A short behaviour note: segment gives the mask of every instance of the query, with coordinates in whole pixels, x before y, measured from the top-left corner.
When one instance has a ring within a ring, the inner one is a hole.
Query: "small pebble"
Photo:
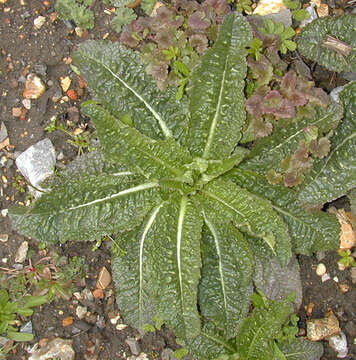
[[[8,241],[9,235],[7,234],[0,234],[0,242],[4,243]]]
[[[79,319],[83,319],[85,316],[87,312],[87,307],[79,306],[76,309],[76,314]]]
[[[25,109],[30,110],[31,108],[31,100],[29,99],[23,99],[22,103],[25,108]]]
[[[21,108],[19,107],[16,107],[12,108],[12,115],[15,117],[20,117],[22,112]]]
[[[321,278],[322,282],[325,282],[331,279],[330,274],[327,273],[321,276],[323,277]]]
[[[65,327],[69,326],[73,324],[73,317],[66,317],[66,318],[62,320],[62,326]]]
[[[333,276],[333,281],[337,283],[339,282],[339,280],[337,276],[335,276],[334,278]]]
[[[24,241],[20,246],[17,251],[16,253],[15,260],[16,263],[23,263],[25,260],[27,255],[28,249],[28,242],[26,241]]]
[[[316,274],[319,276],[323,276],[326,272],[326,267],[323,263],[319,263],[316,269]]]
[[[39,30],[44,24],[46,20],[47,19],[43,16],[39,16],[34,19],[34,27]]]
[[[129,326],[125,324],[118,324],[117,326],[116,324],[116,329],[120,331],[123,330]]]
[[[61,77],[60,80],[60,84],[63,91],[63,92],[67,92],[69,89],[72,81],[70,77],[68,76],[64,77]]]
[[[345,293],[349,291],[350,290],[350,286],[347,284],[340,284],[339,287],[342,293]]]

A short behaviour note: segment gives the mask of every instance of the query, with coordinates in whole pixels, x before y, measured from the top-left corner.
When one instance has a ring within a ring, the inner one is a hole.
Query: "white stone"
[[[29,99],[23,99],[22,103],[25,108],[25,109],[30,110],[31,108],[31,100]]]
[[[315,3],[312,1],[311,1],[309,6],[304,9],[305,10],[308,12],[309,16],[309,18],[301,21],[300,26],[302,28],[313,21],[318,18],[318,16],[315,10]]]
[[[39,30],[44,24],[46,20],[47,19],[43,16],[39,16],[34,19],[34,27]]]
[[[319,263],[317,266],[316,270],[316,274],[319,276],[323,276],[326,272],[326,267],[323,263]]]
[[[19,170],[29,183],[40,190],[42,190],[40,184],[48,177],[53,174],[56,161],[56,156],[54,147],[49,139],[44,139],[30,147],[18,156],[16,160],[16,164]],[[30,190],[34,195],[37,198],[41,196],[43,192],[35,190],[30,186]]]
[[[87,307],[79,306],[76,309],[76,314],[79,319],[83,319],[85,316],[87,312]]]
[[[337,353],[337,358],[344,358],[346,357],[348,353],[347,340],[345,334],[341,331],[342,332],[338,335],[334,335],[329,338],[329,344],[338,354]]]

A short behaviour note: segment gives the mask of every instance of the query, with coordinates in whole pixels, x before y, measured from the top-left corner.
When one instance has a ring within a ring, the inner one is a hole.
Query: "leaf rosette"
[[[298,201],[296,192],[281,186],[269,184],[261,174],[247,166],[239,167],[240,163],[248,164],[254,157],[246,158],[250,151],[238,145],[246,119],[244,94],[247,48],[252,38],[250,27],[241,14],[233,13],[226,16],[214,47],[205,52],[200,65],[193,70],[189,101],[186,97],[177,103],[174,92],[160,92],[145,71],[136,54],[115,43],[99,41],[89,41],[80,45],[73,58],[94,95],[94,100],[83,104],[83,112],[93,120],[101,145],[101,153],[83,156],[50,183],[51,189],[30,207],[18,207],[11,210],[13,225],[19,232],[42,241],[93,240],[106,235],[117,234],[117,243],[123,251],[112,254],[112,269],[117,291],[117,302],[126,321],[138,329],[153,323],[156,318],[163,319],[200,359],[236,353],[236,343],[247,342],[242,333],[234,342],[241,326],[248,337],[255,331],[243,320],[248,314],[253,286],[254,252],[250,244],[251,239],[262,242],[282,268],[288,264],[294,250],[304,253],[336,247],[339,225],[333,216],[320,212],[306,214]],[[280,154],[272,151],[267,155],[277,162]]]

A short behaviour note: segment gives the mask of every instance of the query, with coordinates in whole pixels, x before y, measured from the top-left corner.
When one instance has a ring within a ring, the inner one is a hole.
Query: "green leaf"
[[[299,52],[304,56],[312,61],[316,61],[321,65],[332,71],[356,71],[356,16],[349,14],[344,16],[319,18],[305,26],[296,38]],[[328,36],[340,41],[336,46],[331,46],[333,42]]]
[[[288,8],[292,10],[295,10],[299,8],[300,6],[300,1],[298,0],[283,0],[284,5]]]
[[[297,47],[297,45],[294,41],[288,40],[284,40],[283,43],[285,45],[287,49],[291,51],[295,51]]]
[[[300,9],[292,12],[292,16],[295,20],[300,22],[302,21],[310,18],[310,14],[304,9]]]
[[[294,341],[281,343],[278,345],[284,354],[287,360],[319,360],[323,354],[323,345],[319,342],[314,342],[306,340],[302,338],[296,338]]]
[[[175,90],[171,89],[162,93],[157,87],[155,82],[145,71],[139,53],[124,48],[118,43],[112,43],[108,41],[87,41],[79,46],[78,51],[73,54],[73,60],[83,76],[87,80],[88,86],[93,92],[97,100],[114,116],[120,119],[122,115],[130,115],[134,122],[134,127],[144,134],[156,139],[174,136],[177,140],[182,136],[187,122],[187,107],[183,101],[177,102],[174,97]]]
[[[28,308],[21,308],[17,310],[17,313],[23,316],[32,316],[34,312],[32,309]]]
[[[45,296],[27,296],[23,299],[25,300],[24,307],[29,308],[39,306],[47,303],[48,301],[47,297]]]
[[[306,212],[299,203],[297,198],[298,194],[294,191],[279,185],[271,185],[266,178],[252,171],[240,169],[232,169],[225,177],[238,185],[259,196],[263,196],[271,201],[273,210],[279,214],[283,219],[287,223],[292,242],[293,252],[309,255],[317,251],[324,251],[338,248],[339,242],[340,225],[335,216],[332,214],[320,211]]]
[[[340,98],[345,110],[344,119],[335,131],[331,139],[331,150],[328,156],[316,162],[312,170],[306,179],[305,184],[299,195],[299,200],[304,203],[313,204],[321,204],[333,200],[346,194],[346,192],[356,186],[356,85],[356,81],[346,85],[340,94]]]
[[[246,318],[241,325],[239,333],[236,339],[236,344],[239,354],[242,359],[255,360],[259,360],[274,359],[274,351],[273,340],[277,335],[281,329],[282,326],[288,318],[292,311],[290,303],[285,302],[275,302],[267,309],[257,308],[250,317]]]
[[[137,16],[134,11],[133,9],[130,9],[126,7],[120,7],[120,8],[116,10],[115,14],[117,14],[115,16],[110,23],[111,28],[117,32],[120,33],[122,29],[122,26],[125,25],[129,24],[134,20],[138,17]]]
[[[146,214],[160,197],[157,183],[146,181],[141,177],[125,171],[114,174],[110,173],[91,174],[89,170],[79,178],[69,177],[61,180],[52,191],[44,194],[31,207],[14,207],[9,211],[11,216],[14,228],[24,235],[36,238],[40,241],[53,242],[64,242],[68,240],[78,240],[85,241],[94,240],[102,236],[111,234],[124,229],[128,230],[138,225]]]
[[[9,296],[7,291],[4,289],[0,289],[0,309],[4,307],[9,300]]]
[[[131,169],[140,173],[150,179],[175,179],[179,181],[192,181],[189,174],[185,175],[186,171],[182,166],[193,161],[188,151],[182,147],[173,139],[162,140],[156,141],[143,135],[135,129],[124,124],[115,118],[106,110],[93,102],[88,102],[83,105],[83,110],[85,114],[91,117],[97,130],[100,141],[104,148],[105,154],[108,160],[114,162],[120,162],[125,164]]]
[[[203,234],[201,247],[202,259],[202,275],[199,287],[199,303],[201,312],[204,317],[213,321],[217,327],[222,330],[227,339],[235,337],[242,320],[248,313],[252,290],[253,256],[248,244],[241,233],[231,224],[223,224],[216,221],[217,215],[212,212],[208,213],[204,212],[205,227]]]
[[[155,4],[156,4],[157,1],[155,0],[143,0],[141,4],[141,7],[147,15],[149,15],[151,14]]]
[[[347,196],[350,202],[350,205],[351,211],[355,219],[356,219],[356,187],[349,192]]]
[[[247,51],[246,46],[252,39],[250,27],[241,14],[233,13],[226,16],[225,20],[220,29],[219,35],[214,47],[206,52],[202,58],[200,65],[194,69],[191,79],[190,116],[185,143],[192,155],[202,157],[206,159],[222,159],[230,155],[241,136],[241,129],[245,122],[244,93],[244,80],[246,73],[246,59]]]
[[[281,264],[287,264],[291,255],[291,247],[290,240],[286,224],[282,220],[273,209],[269,201],[263,199],[236,185],[228,180],[217,179],[212,181],[201,190],[202,196],[197,196],[205,209],[211,209],[218,215],[220,220],[225,222],[232,221],[236,227],[240,228],[251,235],[263,238],[277,256]]]
[[[88,29],[92,29],[94,26],[94,13],[84,5],[80,5],[74,0],[57,0],[55,5],[55,9],[58,14],[60,19],[65,20],[73,20],[79,28]]]
[[[200,242],[202,223],[201,217],[190,200],[186,197],[174,196],[171,200],[161,203],[150,213],[141,226],[136,232],[123,237],[120,244],[127,255],[113,258],[113,273],[119,295],[118,302],[123,314],[130,324],[139,327],[146,323],[150,322],[150,314],[154,314],[165,320],[178,336],[185,338],[197,336],[200,332],[200,320],[197,308],[197,288],[200,275]]]
[[[20,342],[32,341],[34,339],[34,335],[30,333],[21,332],[9,331],[5,334],[8,339]]]
[[[295,34],[295,32],[293,28],[291,27],[287,27],[281,34],[281,40],[285,42],[285,40],[290,38],[294,36]]]
[[[237,147],[234,151],[233,155],[223,160],[208,160],[208,166],[207,170],[203,173],[201,178],[198,183],[203,184],[207,183],[225,173],[230,170],[237,165],[246,157],[249,152],[247,149],[241,147]]]
[[[282,172],[281,162],[296,151],[299,145],[300,141],[305,139],[304,130],[307,126],[317,126],[319,130],[319,134],[328,132],[336,127],[341,119],[343,114],[343,108],[338,104],[333,102],[326,108],[320,107],[316,107],[316,112],[311,118],[305,117],[294,123],[282,124],[276,126],[271,136],[266,137],[256,142],[255,146],[247,158],[241,166],[244,168],[262,173],[266,173],[272,169],[278,172]]]

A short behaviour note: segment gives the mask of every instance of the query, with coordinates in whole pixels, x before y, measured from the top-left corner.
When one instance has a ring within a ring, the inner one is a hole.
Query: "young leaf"
[[[94,26],[94,13],[89,9],[86,6],[78,4],[75,0],[57,0],[55,5],[55,9],[58,14],[60,19],[67,20],[73,20],[79,28],[88,29],[92,29]]]
[[[293,252],[310,255],[314,252],[319,251],[337,249],[339,244],[339,238],[340,226],[335,216],[326,212],[316,211],[309,213],[304,210],[297,200],[298,193],[280,185],[273,185],[269,184],[266,178],[252,171],[240,169],[234,169],[224,176],[238,185],[243,187],[252,193],[265,197],[271,201],[272,207],[283,219],[287,223],[292,242]]]
[[[31,341],[34,339],[34,335],[31,333],[19,332],[11,331],[7,331],[6,336],[8,339],[20,342],[26,342]]]
[[[330,138],[331,144],[331,150],[328,156],[316,162],[305,183],[299,195],[299,200],[304,203],[313,204],[322,204],[340,197],[356,186],[356,119],[355,115],[356,109],[356,81],[346,85],[340,94],[340,98],[345,110],[344,119],[335,131],[333,136]]]
[[[139,54],[123,48],[119,44],[101,41],[89,41],[80,45],[78,51],[73,54],[73,58],[81,73],[86,79],[89,87],[94,93],[97,100],[116,117],[120,118],[123,114],[129,114],[134,122],[134,126],[142,133],[155,139],[175,136],[177,139],[181,136],[184,130],[187,117],[187,110],[183,103],[174,100],[174,90],[163,93],[158,90],[154,81],[145,72]]]
[[[287,264],[291,255],[290,240],[286,226],[277,214],[273,210],[269,202],[251,193],[227,180],[217,179],[207,184],[203,189],[200,200],[204,209],[215,211],[217,218],[224,222],[232,221],[236,227],[240,228],[250,234],[264,239],[268,245],[277,256],[282,265]]]
[[[115,16],[110,23],[111,28],[117,32],[120,33],[123,25],[126,25],[132,22],[137,17],[133,10],[126,7],[121,7],[115,12]]]
[[[296,38],[298,46],[298,50],[302,55],[311,60],[316,61],[330,70],[339,72],[344,71],[356,71],[356,17],[351,14],[335,17],[327,17],[319,18],[308,24],[301,31]],[[328,35],[337,40],[334,42],[328,42]]]
[[[143,0],[141,4],[141,7],[147,15],[149,15],[151,14],[155,4],[156,4],[156,0]]]
[[[291,305],[286,302],[275,302],[266,309],[260,308],[255,309],[252,315],[244,320],[240,328],[240,330],[236,340],[236,344],[239,354],[243,359],[256,360],[274,359],[274,353],[273,338],[277,336],[282,326],[288,318],[292,311]]]
[[[252,38],[250,29],[246,20],[240,14],[229,14],[220,29],[218,38],[213,48],[207,51],[202,58],[201,63],[194,71],[192,75],[192,93],[190,101],[190,116],[185,143],[194,157],[198,156],[208,159],[221,159],[229,155],[241,137],[241,129],[245,121],[245,115],[243,94],[244,86],[244,78],[246,74],[246,46]]]
[[[204,228],[201,248],[202,256],[202,276],[199,287],[199,302],[202,315],[214,322],[217,327],[222,330],[226,338],[229,339],[236,336],[239,326],[243,318],[247,315],[249,307],[252,290],[253,257],[248,244],[241,233],[231,224],[223,225],[216,221],[216,216],[213,212],[210,214],[204,212],[205,230]]]

